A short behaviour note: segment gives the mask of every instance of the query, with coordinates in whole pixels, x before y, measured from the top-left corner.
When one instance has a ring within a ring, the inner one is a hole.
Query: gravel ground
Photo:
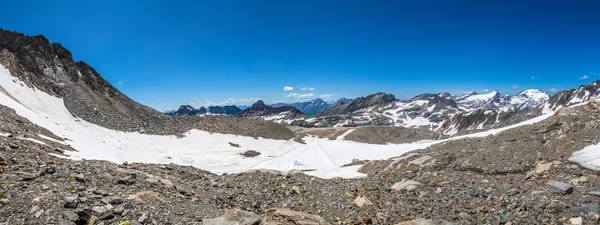
[[[360,127],[355,130],[346,136],[345,140],[350,140],[358,142],[373,144],[386,144],[391,143],[395,144],[410,143],[421,140],[436,140],[445,137],[440,134],[436,132],[425,129],[417,129],[400,127],[384,126],[367,126],[365,127]]]

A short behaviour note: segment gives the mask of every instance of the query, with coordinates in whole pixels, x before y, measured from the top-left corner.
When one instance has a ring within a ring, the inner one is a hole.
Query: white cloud
[[[335,94],[323,94],[318,97],[322,98],[326,98],[324,99],[329,98],[336,96]]]
[[[123,86],[123,82],[122,81],[118,81],[120,82],[117,82],[117,85]]]
[[[304,91],[314,91],[315,89],[316,88],[308,87],[303,87],[299,90]]]
[[[489,92],[489,89],[483,89],[483,92]]]
[[[531,80],[534,80],[535,78],[535,76],[533,76],[532,75]]]
[[[548,91],[551,93],[555,93],[558,92],[558,89],[554,88],[550,88]]]
[[[517,85],[513,85],[512,87],[513,89],[517,89],[521,87]]]
[[[312,93],[301,94],[297,93],[290,93],[286,96],[289,98],[298,99],[303,99],[310,98],[314,97],[314,94]]]
[[[589,78],[589,76],[588,75],[584,75],[578,79],[583,80],[585,80]]]
[[[287,92],[293,91],[295,89],[292,87],[288,86],[284,86],[283,90]]]

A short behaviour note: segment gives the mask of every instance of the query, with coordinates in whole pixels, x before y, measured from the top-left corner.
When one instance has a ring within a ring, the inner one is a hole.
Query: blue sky
[[[512,94],[522,89],[537,88],[544,91],[568,89],[600,79],[600,20],[598,16],[600,1],[502,0],[376,1],[328,0],[282,1],[278,0],[162,1],[40,1],[23,0],[3,2],[0,27],[32,35],[43,34],[53,42],[60,42],[72,52],[75,59],[87,62],[117,88],[135,100],[160,110],[193,102],[197,105],[211,102],[249,104],[257,98],[270,102],[285,101],[290,102],[325,96],[329,99],[362,96],[381,91],[395,94],[401,100],[425,92],[435,93],[446,92],[458,94],[468,91],[498,90],[505,94]],[[294,90],[283,91],[286,86]]]

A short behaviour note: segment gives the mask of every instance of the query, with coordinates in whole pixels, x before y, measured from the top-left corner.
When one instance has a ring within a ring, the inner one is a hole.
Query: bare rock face
[[[256,225],[260,224],[261,220],[259,216],[254,213],[237,209],[229,209],[222,215],[216,218],[204,220],[203,223],[205,225]]]

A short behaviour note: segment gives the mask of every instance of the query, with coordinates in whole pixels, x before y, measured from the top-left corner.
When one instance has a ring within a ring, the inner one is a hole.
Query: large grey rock
[[[203,223],[205,225],[256,225],[260,224],[261,220],[259,216],[254,213],[237,209],[229,209],[222,215],[216,218],[204,220]]]
[[[305,212],[293,211],[289,209],[277,208],[271,208],[273,209],[265,210],[266,214],[274,218],[282,218],[289,222],[293,224],[302,225],[328,225],[327,221],[321,217],[317,215],[310,214]]]
[[[79,201],[78,203],[78,198],[74,197],[67,197],[66,199],[65,197],[64,206],[66,208],[77,208]]]
[[[435,220],[421,219],[418,219],[410,221],[402,222],[401,222],[395,225],[452,225],[452,223],[446,221],[440,220]]]
[[[547,183],[547,189],[553,193],[562,194],[569,194],[573,193],[573,186],[569,184],[556,181],[551,181]]]
[[[401,181],[396,183],[392,185],[391,190],[394,191],[398,192],[403,191],[411,191],[418,188],[420,186],[422,186],[422,184],[416,181],[412,180],[403,180]]]

